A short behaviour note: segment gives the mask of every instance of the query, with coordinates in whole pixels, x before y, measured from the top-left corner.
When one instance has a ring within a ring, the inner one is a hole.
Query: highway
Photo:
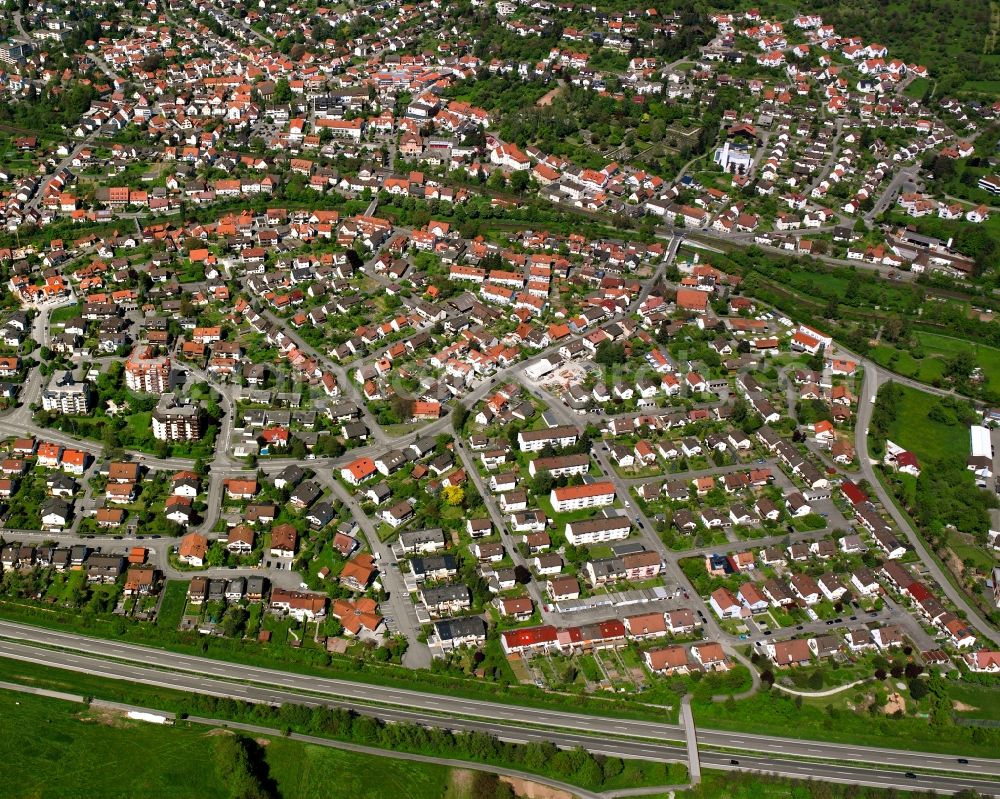
[[[581,747],[597,754],[665,762],[687,762],[687,749],[684,745],[621,739],[639,724],[646,736],[654,736],[653,730],[678,730],[674,725],[610,720],[544,711],[539,712],[552,723],[575,725],[580,718],[587,720],[592,734],[525,728],[515,721],[542,723],[533,709],[501,706],[504,718],[495,717],[495,704],[458,700],[461,706],[472,706],[478,714],[488,711],[490,718],[458,718],[439,715],[452,707],[453,701],[442,697],[432,697],[438,714],[334,700],[296,692],[315,690],[316,678],[289,674],[276,686],[234,683],[224,678],[163,671],[151,668],[0,640],[0,656],[96,675],[188,692],[236,698],[252,702],[341,706],[388,721],[438,725],[454,731],[482,731],[512,742],[549,741],[563,748]],[[834,762],[804,762],[766,755],[748,755],[701,751],[700,760],[702,767],[730,770],[743,770],[807,779],[914,790],[933,789],[944,794],[972,788],[985,795],[998,795],[1000,783],[977,777],[969,778],[931,774],[906,777],[905,769],[867,768]],[[363,693],[383,701],[382,691],[413,694],[374,686],[356,686]],[[230,664],[217,664],[233,678],[242,677],[246,667]],[[795,742],[800,757],[818,757],[805,742]],[[934,756],[908,755],[927,769]],[[979,766],[997,767],[997,761],[973,762],[967,768],[973,772]],[[943,767],[953,770],[961,768],[953,758],[942,758]],[[851,760],[848,746],[837,756]],[[746,740],[757,744],[758,738],[746,736]]]
[[[122,669],[147,669],[158,684],[182,689],[193,682],[201,692],[211,687],[228,696],[271,702],[291,701],[282,693],[301,691],[337,698],[326,702],[370,710],[371,706],[356,704],[374,702],[405,708],[411,712],[472,717],[498,727],[527,724],[552,727],[591,734],[651,740],[661,747],[663,741],[684,742],[683,728],[676,724],[596,716],[438,695],[411,690],[278,671],[169,652],[131,644],[100,640],[0,620],[0,648],[0,655],[12,657],[30,655],[38,662],[131,680]],[[1000,776],[1000,760],[975,759],[961,767],[953,756],[701,729],[697,733],[699,745],[756,751],[768,757],[781,756],[898,766],[904,769],[963,770],[979,776]],[[627,743],[632,757],[650,757],[653,745],[633,740]],[[670,747],[669,758],[683,760],[683,746]],[[38,650],[38,644],[70,651]],[[547,732],[546,737],[554,740],[555,733]],[[172,673],[148,668],[172,669]]]

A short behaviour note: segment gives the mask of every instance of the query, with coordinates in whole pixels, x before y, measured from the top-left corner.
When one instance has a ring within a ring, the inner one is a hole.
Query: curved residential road
[[[952,389],[946,389],[924,383],[912,378],[904,376],[872,362],[870,367],[866,364],[866,371],[870,368],[877,370],[877,383],[878,387],[887,382],[891,381],[927,393],[942,397],[957,397],[975,403],[976,401]]]
[[[855,445],[863,476],[869,483],[881,503],[913,547],[924,567],[939,585],[951,602],[966,615],[967,621],[985,638],[1000,646],[1000,632],[987,622],[969,602],[962,592],[956,589],[926,547],[922,539],[913,529],[909,521],[898,508],[878,478],[868,455],[867,439],[876,395],[881,382],[888,382],[888,378],[880,380],[879,369],[873,362],[864,361],[865,371],[855,431]],[[916,383],[915,387],[941,394],[947,393]],[[897,377],[893,375],[891,379],[900,383]]]
[[[282,692],[311,692],[313,701],[332,696],[341,704],[371,709],[376,701],[410,713],[444,715],[488,719],[488,723],[557,727],[567,732],[644,739],[625,743],[638,748],[632,757],[651,757],[653,750],[644,747],[661,746],[663,741],[684,741],[683,728],[677,724],[606,717],[427,693],[419,691],[281,671],[187,655],[131,644],[97,639],[0,620],[0,656],[42,658],[43,663],[129,679],[121,669],[154,668],[154,676],[166,687],[178,687],[192,679],[203,688],[214,687],[235,698],[253,697],[260,701],[291,701],[277,696]],[[954,770],[954,756],[702,729],[697,734],[699,745],[766,753],[770,757],[792,756],[913,768]],[[1000,760],[977,759],[962,768],[971,774],[1000,777]],[[670,749],[669,758],[686,760],[686,750],[679,746]],[[521,737],[531,730],[518,730]],[[543,732],[550,740],[552,731]]]

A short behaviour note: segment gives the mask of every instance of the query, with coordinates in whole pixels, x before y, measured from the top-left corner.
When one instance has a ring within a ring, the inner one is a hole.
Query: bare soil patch
[[[525,797],[525,799],[573,799],[573,795],[565,791],[524,779],[501,776],[501,780],[511,785],[518,797]]]
[[[887,700],[883,710],[887,715],[891,715],[899,711],[905,713],[906,709],[906,703],[902,696],[898,693],[892,693],[887,698]]]
[[[561,87],[556,87],[548,92],[536,101],[536,106],[541,107],[546,107],[551,105],[554,99],[559,93],[561,91]]]

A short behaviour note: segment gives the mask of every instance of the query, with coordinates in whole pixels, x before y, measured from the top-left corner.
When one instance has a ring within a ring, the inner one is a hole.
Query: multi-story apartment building
[[[554,478],[565,476],[586,474],[589,470],[591,456],[587,453],[576,454],[533,459],[528,466],[529,474],[533,477],[540,473],[548,473]]]
[[[171,362],[169,357],[157,355],[151,347],[140,345],[133,350],[125,364],[125,376],[127,388],[135,392],[156,393],[161,394],[170,390],[171,386]]]
[[[13,65],[24,63],[29,55],[34,51],[30,44],[12,41],[0,44],[0,62]]]
[[[610,482],[597,482],[578,486],[570,486],[552,489],[550,499],[554,511],[560,513],[592,507],[611,505],[615,499],[615,492],[614,485]]]
[[[566,538],[569,543],[575,545],[587,545],[627,539],[631,529],[631,522],[626,515],[610,517],[599,517],[571,522],[566,525],[565,532]]]
[[[54,375],[48,387],[42,394],[42,405],[44,410],[57,412],[63,414],[87,414],[90,409],[90,393],[88,384],[76,381],[71,372],[67,371],[61,374]]]
[[[188,401],[179,401],[171,392],[162,396],[152,415],[152,423],[153,435],[157,440],[168,441],[192,441],[199,440],[201,436],[201,422],[200,407],[196,402]]]
[[[518,433],[518,441],[520,450],[524,452],[530,452],[542,450],[545,446],[562,447],[571,446],[577,443],[579,430],[572,426],[558,426],[550,428],[529,431],[523,430]]]

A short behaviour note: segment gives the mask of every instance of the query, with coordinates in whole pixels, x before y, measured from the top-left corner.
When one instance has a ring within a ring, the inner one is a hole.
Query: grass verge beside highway
[[[699,727],[832,742],[918,751],[934,752],[959,756],[996,757],[1000,731],[994,728],[960,726],[950,722],[934,725],[922,718],[861,714],[837,708],[832,698],[826,707],[773,690],[763,691],[739,702],[708,703],[696,704],[693,709]]]
[[[687,767],[676,763],[668,764],[590,755],[582,750],[559,750],[549,744],[510,744],[484,733],[454,734],[444,730],[427,730],[420,726],[404,723],[387,725],[375,719],[334,708],[286,704],[280,708],[151,687],[129,682],[81,674],[47,666],[0,658],[0,680],[175,713],[180,717],[195,716],[253,724],[273,730],[275,735],[292,731],[343,742],[420,755],[494,765],[550,778],[591,790],[607,790],[686,783]],[[0,713],[0,732],[7,718]]]
[[[672,794],[675,799],[886,799],[900,796],[897,791],[813,781],[808,782],[753,773],[704,771],[701,784],[687,791],[679,791]],[[932,791],[905,794],[910,799],[919,799],[923,796],[935,796]],[[657,799],[648,796],[644,799]]]
[[[138,796],[178,799],[233,796],[235,787],[228,772],[225,776],[218,760],[231,749],[219,744],[229,733],[182,721],[171,727],[130,720],[121,714],[46,697],[0,692],[0,781],[21,796],[104,797],[111,799]],[[491,775],[476,775],[463,769],[333,749],[284,737],[258,735],[240,739],[251,771],[269,799],[324,799],[330,796],[350,796],[356,799],[465,799],[514,796]],[[795,799],[885,799],[898,793],[878,789],[791,780],[757,774],[705,771],[702,784],[692,790],[647,795],[653,799]]]
[[[161,628],[153,624],[74,610],[44,607],[23,601],[0,599],[0,619],[65,632],[141,645],[183,654],[281,671],[464,698],[609,717],[677,723],[679,702],[672,709],[649,703],[641,698],[615,695],[604,697],[546,691],[533,685],[459,678],[426,670],[416,671],[398,665],[329,654],[318,647],[284,648],[279,654],[256,641],[243,641]]]

